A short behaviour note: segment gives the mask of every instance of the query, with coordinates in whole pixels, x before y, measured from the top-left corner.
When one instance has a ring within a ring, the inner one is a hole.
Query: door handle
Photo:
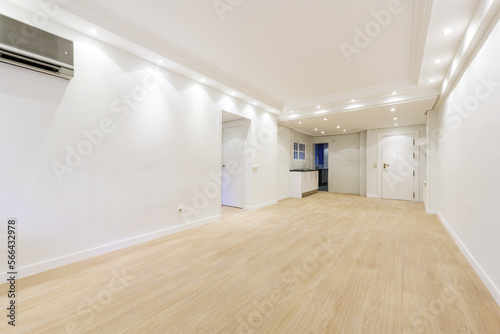
[[[385,169],[390,166],[389,165],[389,164],[384,163],[383,166],[384,170]]]

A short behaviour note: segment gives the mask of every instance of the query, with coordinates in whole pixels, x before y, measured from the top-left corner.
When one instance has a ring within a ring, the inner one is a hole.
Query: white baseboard
[[[279,196],[277,200],[279,201],[290,198],[290,197],[289,193],[288,195]]]
[[[266,203],[263,203],[258,205],[252,206],[245,206],[244,210],[253,211],[264,208],[270,206],[275,205],[279,202],[277,200]]]
[[[440,221],[450,234],[459,248],[466,258],[492,295],[496,302],[500,307],[500,290],[489,277],[487,274],[462,242],[441,214],[437,211],[437,215]]]
[[[59,267],[97,256],[145,242],[153,240],[171,234],[199,226],[217,221],[221,219],[221,215],[217,215],[212,217],[193,222],[188,223],[175,226],[131,238],[79,252],[70,254],[57,258],[24,267],[18,268],[19,278],[23,278]]]
[[[426,205],[425,209],[427,214],[437,214],[437,210],[433,209],[429,209]]]
[[[380,197],[376,194],[367,194],[367,196],[365,197],[370,198],[375,198],[379,199]]]

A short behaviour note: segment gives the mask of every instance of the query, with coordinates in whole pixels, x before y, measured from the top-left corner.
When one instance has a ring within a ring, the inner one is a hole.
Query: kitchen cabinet
[[[300,170],[296,171],[290,171],[290,197],[301,198],[317,191],[319,186],[318,185],[319,178],[318,177],[318,171],[312,170],[303,171]]]

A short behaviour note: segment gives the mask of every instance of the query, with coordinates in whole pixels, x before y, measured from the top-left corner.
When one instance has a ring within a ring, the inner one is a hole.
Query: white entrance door
[[[222,205],[243,208],[244,202],[244,169],[243,148],[245,137],[243,125],[232,126],[223,124],[222,135]]]
[[[413,135],[399,135],[395,136],[388,136],[382,137],[382,198],[387,199],[410,200],[414,200],[414,162],[413,139]]]

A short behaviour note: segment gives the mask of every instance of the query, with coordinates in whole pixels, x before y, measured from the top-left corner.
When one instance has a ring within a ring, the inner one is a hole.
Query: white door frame
[[[221,110],[219,115],[220,119],[219,138],[219,147],[220,149],[219,154],[221,163],[219,173],[222,169],[223,157],[222,140],[222,136],[223,128],[230,127],[239,126],[243,126],[244,133],[244,145],[242,155],[243,167],[242,165],[244,178],[243,187],[243,209],[247,211],[249,207],[248,204],[251,194],[251,163],[248,156],[247,152],[247,148],[251,146],[251,119],[242,116],[231,112],[230,113],[240,117],[240,118],[235,120],[224,122],[222,120],[222,111],[229,112],[225,110]],[[221,194],[220,198],[222,207],[222,187],[221,190]]]
[[[418,144],[419,136],[419,130],[412,131],[410,130],[406,131],[396,130],[395,131],[379,132],[378,135],[378,163],[377,167],[378,179],[378,198],[382,198],[382,163],[383,165],[382,156],[382,138],[384,137],[406,135],[412,135],[414,142],[413,148],[413,152],[415,155],[415,159],[413,159],[413,170],[415,171],[415,175],[413,184],[413,188],[415,193],[415,197],[413,201],[420,201],[420,189],[419,185],[420,175],[420,152]]]

